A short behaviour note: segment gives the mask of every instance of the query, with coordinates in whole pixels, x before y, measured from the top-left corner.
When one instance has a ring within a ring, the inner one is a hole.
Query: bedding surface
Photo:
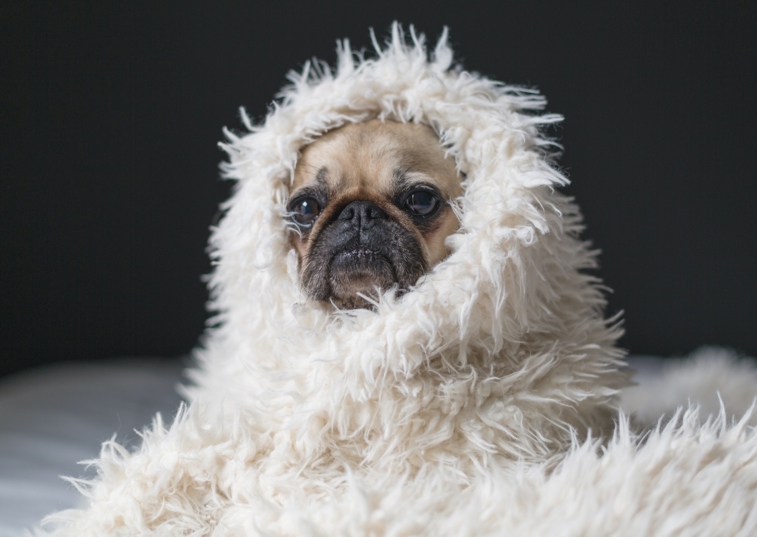
[[[59,476],[86,476],[86,469],[77,462],[98,457],[101,442],[114,437],[131,447],[140,440],[134,429],[142,430],[159,411],[168,422],[172,419],[181,399],[174,388],[181,380],[182,360],[124,358],[98,363],[78,363],[54,365],[18,374],[0,381],[0,537],[23,535],[23,529],[37,525],[42,517],[54,511],[75,506],[81,497],[74,487]]]

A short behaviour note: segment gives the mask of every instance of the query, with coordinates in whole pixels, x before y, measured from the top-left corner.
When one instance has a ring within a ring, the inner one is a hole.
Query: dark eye
[[[320,213],[320,207],[317,201],[311,197],[304,197],[294,200],[289,206],[289,210],[291,214],[291,218],[298,224],[303,227],[310,227],[317,218]]]
[[[440,201],[437,195],[427,190],[415,190],[410,193],[406,199],[404,205],[405,210],[415,216],[429,216],[436,212],[440,205]]]

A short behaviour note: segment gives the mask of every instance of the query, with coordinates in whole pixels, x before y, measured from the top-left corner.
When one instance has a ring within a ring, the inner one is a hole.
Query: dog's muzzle
[[[312,297],[321,300],[332,300],[343,307],[365,307],[368,303],[357,294],[375,295],[376,289],[386,290],[396,285],[402,290],[413,284],[427,270],[421,247],[414,235],[376,204],[367,200],[358,200],[347,204],[321,232],[312,246],[303,276],[303,284]]]

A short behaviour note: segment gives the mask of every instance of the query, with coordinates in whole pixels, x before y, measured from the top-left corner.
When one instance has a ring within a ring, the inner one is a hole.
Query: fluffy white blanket
[[[107,442],[98,461],[99,479],[80,485],[88,505],[49,518],[49,528],[55,535],[582,535],[752,535],[757,529],[757,440],[750,425],[751,413],[733,423],[724,409],[705,421],[692,406],[653,426],[671,405],[667,394],[686,385],[685,374],[672,372],[658,391],[623,395],[637,422],[618,413],[619,391],[627,384],[616,319],[604,320],[600,282],[583,271],[594,266],[595,254],[578,236],[582,221],[573,201],[554,189],[567,181],[550,163],[551,142],[540,135],[539,127],[559,120],[559,116],[535,114],[545,101],[531,90],[504,85],[454,67],[445,34],[429,58],[422,37],[413,34],[409,45],[396,24],[390,41],[371,60],[352,53],[346,43],[340,43],[336,70],[316,61],[294,76],[261,127],[242,117],[250,132],[242,137],[228,132],[226,173],[238,186],[211,241],[216,267],[211,282],[215,323],[197,354],[200,365],[187,392],[190,403],[168,429],[158,419],[136,453]],[[462,226],[448,241],[452,254],[399,299],[390,291],[379,298],[373,311],[340,312],[306,299],[301,290],[284,217],[287,189],[301,147],[335,126],[375,118],[433,126],[464,178],[464,196],[453,202]],[[722,373],[722,387],[740,393],[734,412],[742,413],[757,384],[754,371],[723,358],[694,366],[693,382],[704,390],[707,367]]]

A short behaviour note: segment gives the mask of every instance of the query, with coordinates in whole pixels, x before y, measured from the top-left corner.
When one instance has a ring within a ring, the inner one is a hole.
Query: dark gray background
[[[566,190],[577,197],[585,213],[590,237],[603,252],[601,274],[611,289],[609,313],[625,310],[627,334],[621,343],[634,353],[683,354],[702,344],[718,344],[757,354],[756,306],[757,232],[755,167],[757,71],[755,2],[470,2],[227,2],[223,3],[151,2],[59,3],[4,2],[0,8],[0,122],[1,374],[51,360],[96,359],[119,355],[177,355],[190,351],[204,327],[206,292],[199,276],[210,271],[204,250],[210,224],[230,185],[219,180],[221,126],[242,129],[237,110],[243,104],[259,120],[289,71],[314,55],[333,62],[336,37],[350,37],[355,48],[369,47],[369,26],[384,37],[392,20],[413,24],[434,40],[448,24],[452,42],[465,67],[503,81],[537,87],[549,98],[549,111],[565,114],[566,122],[553,132],[566,145],[562,165],[575,183]]]

